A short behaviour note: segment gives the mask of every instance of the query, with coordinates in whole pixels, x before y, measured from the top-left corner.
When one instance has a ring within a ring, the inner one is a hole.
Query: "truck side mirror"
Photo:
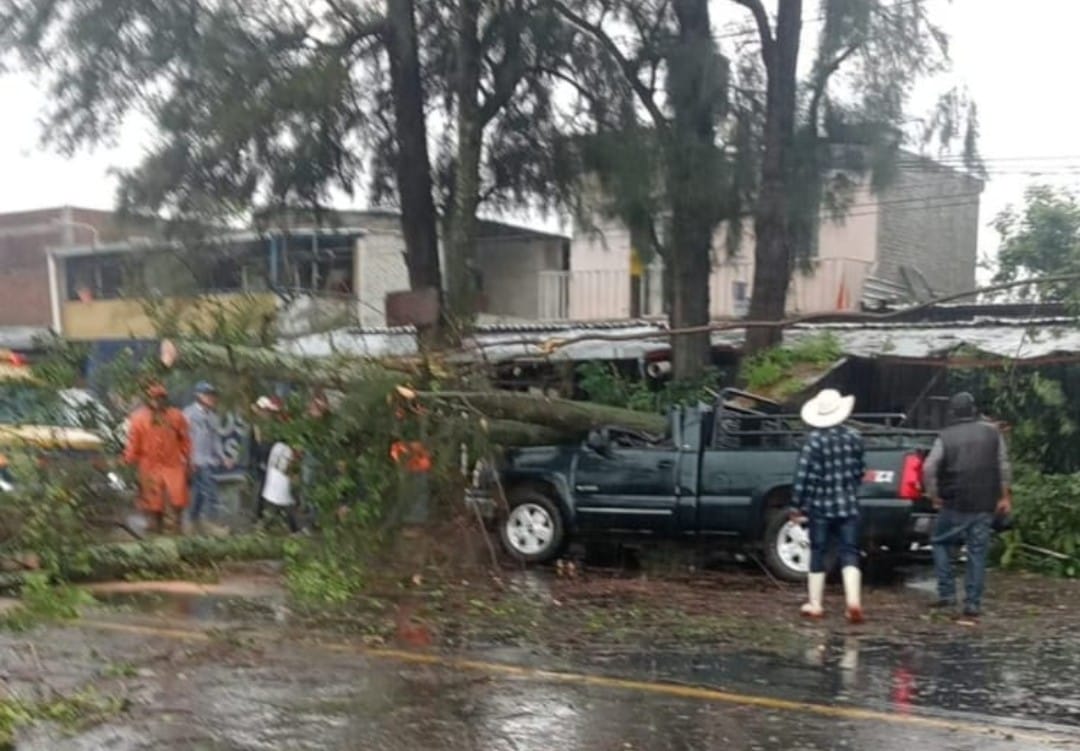
[[[597,430],[593,430],[589,432],[586,444],[588,448],[600,455],[605,457],[611,455],[611,443],[608,436],[605,431]]]

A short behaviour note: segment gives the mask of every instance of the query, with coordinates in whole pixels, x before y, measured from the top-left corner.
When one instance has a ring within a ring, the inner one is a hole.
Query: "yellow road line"
[[[999,725],[961,721],[915,714],[893,713],[844,705],[830,705],[733,692],[709,688],[581,673],[546,670],[505,663],[473,660],[446,655],[387,648],[370,648],[342,642],[330,643],[318,642],[317,646],[329,651],[412,664],[442,667],[466,671],[559,683],[639,692],[676,698],[822,716],[836,719],[871,722],[879,722],[978,735],[996,734],[1004,738],[1048,744],[1070,743],[1071,739],[1058,735],[1030,731]],[[211,632],[99,621],[83,620],[77,624],[100,630],[205,642],[214,638]]]

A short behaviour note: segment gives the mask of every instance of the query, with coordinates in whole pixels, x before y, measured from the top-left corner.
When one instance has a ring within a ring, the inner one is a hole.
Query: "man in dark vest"
[[[935,568],[938,581],[938,607],[951,608],[956,605],[956,590],[952,567],[951,551],[963,544],[967,546],[967,571],[965,581],[964,616],[972,618],[979,616],[984,583],[987,557],[995,514],[1011,513],[1011,470],[1004,438],[996,427],[979,419],[974,398],[967,392],[953,396],[949,405],[951,424],[940,434],[924,464],[924,488],[939,512],[932,540]]]

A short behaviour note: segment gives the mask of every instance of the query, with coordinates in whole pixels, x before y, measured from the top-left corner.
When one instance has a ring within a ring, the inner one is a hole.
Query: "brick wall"
[[[935,295],[965,291],[975,287],[981,182],[956,171],[906,154],[902,159],[902,167],[895,182],[878,195],[878,231],[877,276],[903,284],[902,267],[913,269],[926,280]],[[916,288],[919,294],[927,294],[921,281]],[[852,213],[871,209],[854,207]]]
[[[62,225],[57,222],[70,221],[88,223],[100,228],[102,241],[107,241],[111,230],[110,213],[92,210],[56,208],[32,211],[0,214],[0,326],[51,326],[52,320],[47,264],[47,250],[51,247],[60,247],[67,244],[90,244],[94,234],[86,228]]]

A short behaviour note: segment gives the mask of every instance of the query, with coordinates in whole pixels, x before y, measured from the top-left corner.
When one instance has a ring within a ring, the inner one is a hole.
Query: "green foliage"
[[[1040,276],[1071,273],[1080,270],[1080,206],[1072,192],[1043,185],[1029,187],[1025,194],[1025,204],[1022,210],[1009,207],[997,215],[994,225],[1002,240],[997,260],[998,268],[994,280],[1000,282],[1018,281]],[[1052,300],[1075,299],[1076,282],[1068,282],[1055,285],[1027,289],[1021,288],[1017,293],[1029,298]]]
[[[32,370],[35,377],[43,383],[57,389],[76,387],[80,383],[83,367],[89,354],[89,346],[83,343],[72,342],[53,336],[37,344],[46,351],[45,356],[33,363]]]
[[[357,555],[343,556],[341,546],[327,546],[321,541],[294,541],[289,542],[286,547],[286,581],[291,596],[300,605],[310,607],[339,607],[349,602],[361,591],[365,582],[365,569]]]
[[[843,355],[839,341],[830,333],[826,333],[805,339],[791,346],[782,346],[767,350],[746,360],[741,366],[740,379],[750,391],[779,398],[785,398],[793,395],[806,386],[806,375],[820,375],[820,370],[833,366]]]
[[[36,456],[28,454],[19,457],[12,470],[18,483],[14,492],[0,496],[0,519],[4,520],[0,539],[0,557],[16,558],[27,552],[33,553],[41,570],[53,577],[63,578],[86,573],[89,567],[88,546],[98,534],[112,526],[129,501],[107,485],[100,472],[90,464],[96,457],[88,456],[76,457],[66,462],[56,458],[43,468],[36,467]]]
[[[1080,577],[1080,474],[1048,475],[1029,468],[1021,468],[1013,485],[1015,528],[1003,534],[1003,545],[1000,561],[1004,568],[1024,568],[1054,575],[1072,578]]]
[[[1073,365],[1054,365],[1033,370],[1014,368],[997,370],[988,368],[965,371],[950,371],[949,378],[951,391],[970,391],[983,412],[1010,425],[1010,449],[1015,458],[1048,474],[1065,474],[1080,471],[1080,455],[1073,449],[1080,420],[1080,367]]]
[[[122,698],[102,696],[93,689],[88,688],[69,696],[63,696],[37,703],[11,698],[0,699],[0,751],[15,751],[15,733],[21,727],[38,722],[58,723],[65,730],[73,730],[90,726],[117,714],[124,710],[126,703]]]
[[[94,600],[86,591],[68,585],[55,583],[48,573],[38,571],[27,574],[24,580],[19,605],[0,618],[0,625],[13,630],[26,630],[42,622],[48,623],[70,621],[78,618],[83,608],[93,604]]]
[[[620,407],[645,412],[666,412],[672,405],[714,401],[722,375],[714,370],[708,370],[700,379],[688,382],[668,381],[657,387],[641,378],[633,378],[621,373],[615,365],[601,362],[585,362],[577,368],[580,387],[590,402],[609,406]]]

